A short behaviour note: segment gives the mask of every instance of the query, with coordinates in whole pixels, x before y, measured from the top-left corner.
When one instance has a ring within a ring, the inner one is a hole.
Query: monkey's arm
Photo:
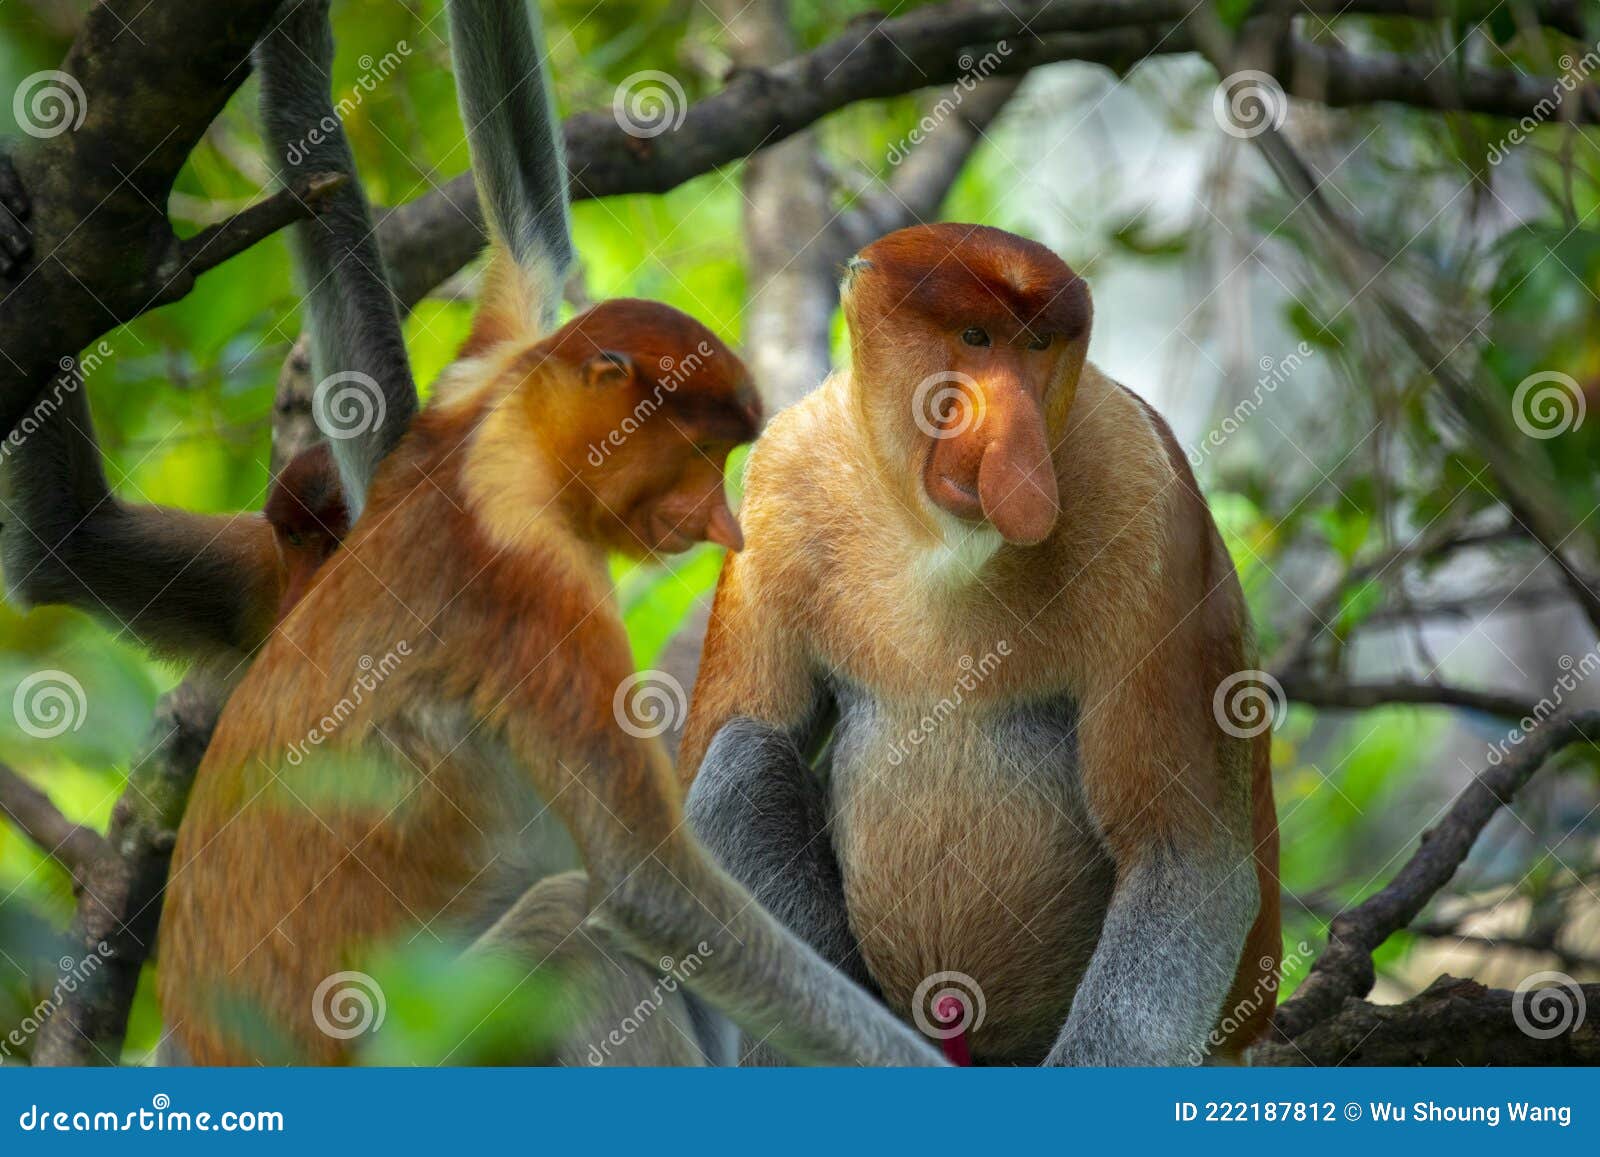
[[[176,658],[243,658],[263,639],[274,619],[281,583],[271,527],[260,515],[202,516],[162,507],[127,505],[110,495],[81,382],[43,395],[34,425],[7,444],[0,466],[4,506],[0,510],[0,555],[9,596],[23,605],[67,604],[99,616],[115,627],[128,630],[157,652]]]
[[[841,875],[829,832],[825,788],[805,757],[815,733],[825,727],[826,697],[806,670],[798,646],[772,615],[751,604],[741,590],[748,558],[731,554],[725,563],[708,630],[679,771],[691,781],[685,808],[689,825],[716,860],[774,916],[827,960],[869,991],[875,988],[848,920]]]
[[[1130,631],[1112,645],[1128,662],[1109,666],[1084,698],[1079,730],[1081,776],[1089,811],[1116,866],[1116,883],[1096,949],[1047,1063],[1077,1065],[1193,1065],[1202,1059],[1240,963],[1241,950],[1261,902],[1252,847],[1249,745],[1223,733],[1212,713],[1212,694],[1224,672],[1242,669],[1236,581],[1228,591],[1214,590],[1170,629]]]
[[[374,227],[352,157],[330,97],[330,74],[334,48],[326,0],[286,0],[273,27],[256,47],[254,59],[261,76],[261,115],[270,157],[283,185],[289,172],[343,174],[345,181],[327,196],[317,215],[292,227],[291,238],[297,269],[306,286],[306,323],[310,334],[312,375],[319,384],[313,402],[318,425],[329,439],[338,465],[352,524],[363,508],[369,484],[379,464],[405,432],[417,408],[417,396],[401,332],[395,299],[386,277]]]
[[[538,334],[554,328],[562,289],[576,257],[571,236],[566,166],[547,73],[543,65],[544,47],[537,7],[530,9],[525,0],[453,0],[448,5],[451,33],[451,51],[474,170],[496,254],[490,277],[516,279],[516,290],[504,296],[537,321]],[[493,315],[481,319],[478,327],[498,325]],[[486,305],[501,299],[500,293],[483,295]],[[508,329],[511,334],[527,332],[524,324]]]

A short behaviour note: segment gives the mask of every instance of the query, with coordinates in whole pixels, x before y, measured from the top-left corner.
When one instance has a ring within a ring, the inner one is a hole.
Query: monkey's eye
[[[289,532],[286,536],[287,542],[292,546],[298,548],[304,546],[304,535],[299,532]]]
[[[1051,343],[1051,335],[1047,334],[1035,336],[1028,344],[1027,349],[1036,351],[1047,349]]]
[[[984,329],[977,327],[970,327],[963,332],[961,336],[963,341],[970,346],[979,347],[986,347],[990,345],[990,337]]]

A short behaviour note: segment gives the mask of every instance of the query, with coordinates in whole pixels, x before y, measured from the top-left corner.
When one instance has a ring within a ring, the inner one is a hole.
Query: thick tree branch
[[[75,823],[62,814],[44,793],[9,767],[0,764],[0,811],[33,843],[72,874],[76,883],[81,887],[94,866],[110,854],[108,844],[92,829]]]
[[[1362,903],[1335,918],[1330,926],[1329,943],[1294,996],[1279,1008],[1273,1024],[1279,1040],[1295,1040],[1313,1026],[1337,1014],[1348,998],[1365,996],[1374,982],[1373,951],[1395,932],[1405,928],[1452,877],[1493,815],[1516,794],[1548,759],[1566,746],[1577,743],[1600,744],[1600,711],[1592,710],[1548,719],[1464,789],[1442,819],[1422,834],[1419,848],[1388,884]]]
[[[1591,1014],[1579,1026],[1542,1035],[1577,1019],[1569,1013],[1581,1001],[1589,1010],[1600,1006],[1600,985],[1550,990],[1546,996],[1489,989],[1474,981],[1442,976],[1420,994],[1399,1005],[1376,1005],[1347,997],[1335,1013],[1289,1041],[1268,1041],[1252,1050],[1251,1061],[1257,1065],[1296,1066],[1385,1065],[1389,1066],[1440,1065],[1592,1065],[1600,1063],[1600,1026]],[[1535,1037],[1522,1026],[1526,1023],[1542,1034]]]
[[[194,279],[164,210],[176,175],[202,135],[248,72],[247,54],[280,0],[253,0],[197,5],[176,0],[105,0],[91,8],[60,69],[72,82],[35,74],[17,94],[24,121],[43,135],[24,139],[13,160],[33,203],[34,264],[0,302],[0,430],[11,430],[63,356],[74,354],[116,325],[187,292]]]
[[[102,960],[62,1002],[41,1027],[33,1057],[34,1065],[110,1065],[119,1059],[128,1016],[141,969],[154,947],[168,865],[190,787],[215,725],[217,708],[213,697],[187,681],[164,698],[157,711],[151,740],[131,770],[126,791],[115,806],[105,843],[116,853],[96,860],[87,874],[69,937],[85,956]]]

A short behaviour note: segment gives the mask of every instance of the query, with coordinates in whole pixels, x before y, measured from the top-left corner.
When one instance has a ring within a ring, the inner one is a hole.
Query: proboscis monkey
[[[377,470],[363,515],[261,652],[225,709],[200,772],[175,851],[160,942],[160,995],[176,1051],[196,1063],[347,1060],[347,1041],[327,1031],[315,1003],[329,981],[382,945],[419,936],[470,937],[501,915],[528,884],[581,859],[591,918],[645,959],[699,954],[691,986],[706,1000],[795,1059],[840,1063],[933,1063],[938,1054],[770,917],[705,855],[683,824],[676,782],[661,745],[631,729],[616,704],[634,673],[606,568],[607,552],[667,553],[707,539],[737,550],[742,538],[722,489],[726,454],[756,433],[760,404],[740,360],[705,326],[664,305],[628,299],[602,303],[547,335],[541,323],[569,256],[564,226],[495,191],[507,173],[561,174],[560,147],[546,114],[473,115],[493,105],[484,84],[543,94],[534,36],[519,0],[451,4],[452,53],[497,259],[465,355],[442,376],[431,403]],[[324,17],[309,32],[292,16],[259,49],[265,71],[279,52],[328,58]]]
[[[848,266],[843,301],[852,344],[849,366],[774,420],[749,460],[742,518],[748,546],[722,572],[681,758],[691,824],[726,868],[828,960],[881,992],[890,1007],[941,1040],[958,1034],[976,1063],[1171,1064],[1238,1055],[1270,1019],[1280,951],[1276,836],[1267,733],[1253,736],[1214,708],[1220,686],[1252,665],[1246,606],[1229,556],[1173,433],[1148,405],[1086,362],[1092,307],[1085,282],[1044,246],[992,228],[942,223],[894,232],[864,249]]]

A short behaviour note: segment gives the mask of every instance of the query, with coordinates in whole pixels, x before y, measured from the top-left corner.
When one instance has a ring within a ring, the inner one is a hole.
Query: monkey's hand
[[[9,156],[0,152],[0,278],[13,278],[32,256],[32,235],[27,222],[31,214],[31,202]]]

